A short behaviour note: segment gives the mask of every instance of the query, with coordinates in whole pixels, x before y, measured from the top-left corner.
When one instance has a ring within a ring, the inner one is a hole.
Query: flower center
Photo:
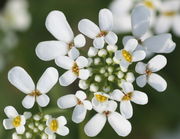
[[[69,50],[74,47],[74,42],[72,42],[68,44],[68,48]]]
[[[18,116],[14,118],[12,122],[13,126],[16,127],[20,126],[21,122],[21,118],[22,117]]]
[[[72,68],[73,73],[76,73],[74,74],[79,75],[79,68],[76,62],[75,62]]]
[[[163,12],[163,15],[166,16],[171,17],[176,15],[176,12],[174,11],[166,11],[168,12]]]
[[[128,51],[124,50],[122,50],[122,53],[123,57],[127,60],[125,61],[132,62],[132,56]]]
[[[107,116],[110,114],[110,111],[104,111],[103,114]]]
[[[36,96],[34,97],[39,96],[41,95],[40,91],[36,90],[32,92],[28,95],[31,96]]]
[[[146,73],[147,75],[151,75],[152,73],[152,71],[148,69],[147,68]]]
[[[105,96],[100,94],[95,94],[95,98],[100,102],[104,102],[108,100],[108,97]]]
[[[125,94],[122,99],[122,100],[126,101],[131,100],[132,96],[132,92]]]
[[[151,9],[155,9],[155,6],[152,1],[148,0],[145,0],[144,3],[144,5]]]
[[[55,130],[56,132],[58,128],[58,124],[57,120],[52,120],[50,124],[50,129],[55,132]]]
[[[102,31],[95,37],[102,37],[107,35],[107,32],[106,31]]]
[[[77,97],[77,104],[80,105],[84,103],[79,99]]]

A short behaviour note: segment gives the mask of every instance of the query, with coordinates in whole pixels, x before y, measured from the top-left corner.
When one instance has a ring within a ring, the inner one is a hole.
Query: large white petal
[[[75,95],[73,95],[69,94],[71,95],[67,95],[60,97],[57,101],[58,108],[59,107],[62,109],[70,108],[75,106],[77,103],[77,97],[76,99]]]
[[[79,78],[83,80],[87,80],[89,78],[90,74],[89,70],[87,69],[81,69],[79,72]]]
[[[25,127],[23,126],[20,126],[16,127],[16,130],[17,134],[23,134],[25,131]]]
[[[71,59],[75,60],[80,54],[79,50],[75,47],[74,47],[70,49],[68,53],[68,55]]]
[[[69,134],[69,128],[66,127],[66,126],[62,126],[56,131],[57,133],[58,134],[62,136],[65,136]]]
[[[101,9],[99,13],[99,25],[101,30],[104,31],[111,31],[113,26],[113,16],[110,10],[106,9]]]
[[[148,103],[148,96],[143,92],[138,91],[134,91],[132,95],[132,97],[131,101],[132,101],[137,104],[144,105]]]
[[[123,136],[124,137],[128,135],[131,131],[132,127],[131,128],[131,123],[118,113],[116,112],[112,112],[114,113],[109,114],[108,119],[109,123],[119,136]]]
[[[149,85],[159,92],[164,92],[165,91],[167,87],[167,83],[160,75],[153,73],[149,76],[148,81]]]
[[[156,72],[160,70],[166,66],[167,62],[167,60],[165,56],[161,55],[158,55],[154,57],[148,62],[148,70],[149,68],[152,72]]]
[[[132,61],[135,62],[143,60],[146,56],[146,55],[145,51],[141,50],[138,50],[133,53],[133,57]]]
[[[77,64],[79,68],[83,68],[88,66],[88,59],[83,56],[79,56],[76,61]]]
[[[176,45],[173,41],[172,38],[171,34],[162,34],[158,35],[151,37],[147,39],[143,42],[143,46],[145,46],[149,52],[150,51],[156,53],[170,53],[175,49]]]
[[[13,68],[8,72],[8,79],[12,85],[13,85],[17,88],[24,93],[28,94],[29,93],[30,93],[35,90],[35,86],[33,81],[29,75],[23,68],[17,66]]]
[[[124,94],[125,93],[129,93],[134,91],[134,88],[132,84],[128,82],[124,82],[122,86]]]
[[[5,129],[13,129],[14,127],[12,124],[13,120],[12,122],[12,119],[4,119],[3,121],[3,125]]]
[[[4,110],[5,113],[8,118],[14,118],[19,115],[18,114],[18,113],[14,107],[10,106],[6,106]]]
[[[104,43],[104,37],[98,37],[94,39],[93,43],[94,47],[98,49],[102,49],[104,46],[105,41]]]
[[[118,39],[117,35],[113,32],[108,32],[108,34],[104,37],[106,38],[104,38],[107,44],[111,45],[115,45],[117,43]]]
[[[39,92],[42,93],[46,93],[50,91],[53,86],[57,83],[59,76],[58,72],[55,68],[51,67],[47,68],[39,80],[37,84],[37,90],[41,91]]]
[[[123,116],[127,119],[130,119],[133,115],[133,110],[132,105],[130,101],[122,101],[120,104],[120,111]]]
[[[106,122],[106,116],[102,114],[97,114],[91,118],[86,125],[85,124],[84,130],[87,136],[92,137],[94,137],[100,133],[104,126]]]
[[[84,36],[85,35],[80,34],[78,35],[74,38],[74,43],[75,47],[76,47],[80,48],[85,46],[86,42],[86,40]]]
[[[136,48],[138,44],[138,43],[136,39],[129,39],[125,44],[124,49],[129,52],[133,52]]]
[[[59,81],[60,85],[65,86],[67,86],[71,84],[77,79],[77,75],[74,74],[76,73],[74,73],[70,70],[68,71],[67,71],[62,75],[60,76]]]
[[[76,123],[81,123],[85,118],[87,111],[84,107],[83,105],[78,105],[74,108],[72,116],[72,121]]]
[[[28,96],[25,96],[22,102],[23,107],[27,108],[28,109],[32,108],[35,102],[35,97],[33,96],[26,95]]]
[[[49,13],[46,19],[46,24],[45,22],[47,30],[57,39],[64,42],[69,43],[73,40],[74,36],[73,32],[72,32],[71,28],[68,23],[64,14],[60,11],[53,11]]]
[[[107,101],[107,105],[105,109],[106,109],[106,111],[114,112],[117,108],[118,105],[117,104],[115,101],[111,100],[112,101]]]
[[[93,39],[100,33],[100,30],[98,26],[88,19],[83,19],[79,22],[78,27],[79,31],[90,38]]]
[[[145,74],[146,70],[146,64],[142,62],[139,62],[136,64],[135,71],[140,74]]]
[[[36,100],[39,106],[44,107],[45,107],[49,104],[50,100],[50,99],[47,95],[43,94],[41,95],[37,97],[36,96]]]
[[[137,76],[136,81],[137,85],[142,88],[143,87],[147,84],[147,75],[142,75],[138,77]]]
[[[137,38],[141,38],[147,31],[149,29],[151,17],[151,13],[149,9],[144,6],[140,5],[136,7],[135,7],[132,13],[131,19],[132,23],[131,21],[132,25],[132,29],[133,35]]]
[[[72,68],[73,64],[74,64],[74,60],[71,58],[67,56],[59,56],[59,57],[55,59],[55,63],[60,67],[64,69],[68,69],[67,70]]]
[[[67,54],[68,50],[67,44],[63,42],[59,41],[43,41],[45,42],[40,42],[37,46],[35,52],[36,50],[36,54],[41,60],[48,61],[52,60],[58,57],[58,56],[62,56]]]

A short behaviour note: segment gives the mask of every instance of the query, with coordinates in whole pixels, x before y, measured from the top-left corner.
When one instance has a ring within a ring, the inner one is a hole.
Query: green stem
[[[83,128],[84,130],[84,125],[85,124],[81,123],[79,125],[78,131],[79,129],[78,133],[79,131],[79,139],[89,139],[85,134]]]
[[[38,105],[38,108],[41,115],[43,115],[43,111],[41,107]]]

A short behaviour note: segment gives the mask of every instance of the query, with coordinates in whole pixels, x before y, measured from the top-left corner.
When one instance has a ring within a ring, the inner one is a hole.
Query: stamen
[[[105,114],[107,117],[110,113],[110,111],[104,111],[103,114]]]
[[[104,102],[108,100],[108,97],[105,96],[100,94],[95,94],[95,98],[100,102]]]
[[[102,37],[107,35],[107,32],[106,31],[102,31],[95,37]]]
[[[132,62],[132,56],[128,51],[124,50],[122,50],[122,53],[123,57],[127,60],[125,61]]]
[[[56,132],[58,128],[58,124],[57,120],[52,120],[50,124],[50,129],[55,132],[55,130]]]
[[[79,68],[76,62],[75,62],[72,68],[73,73],[75,73],[78,77],[79,73]]]
[[[177,15],[176,14],[176,12],[174,11],[166,11],[168,12],[163,12],[163,15],[170,17]]]
[[[21,122],[21,118],[22,117],[18,116],[14,118],[12,123],[14,127],[16,127],[20,126]]]
[[[132,92],[125,94],[123,98],[121,99],[126,101],[131,100],[132,96]]]
[[[74,47],[74,42],[72,42],[68,44],[68,48],[69,50]]]
[[[151,75],[152,73],[152,71],[148,69],[147,68],[146,73],[147,75]]]
[[[144,5],[151,9],[155,9],[155,6],[152,1],[148,0],[145,0],[144,3]]]
[[[77,104],[80,105],[84,103],[80,100],[78,99],[77,99]]]
[[[31,96],[36,96],[34,97],[39,96],[41,95],[40,91],[36,90],[32,92],[28,95]]]

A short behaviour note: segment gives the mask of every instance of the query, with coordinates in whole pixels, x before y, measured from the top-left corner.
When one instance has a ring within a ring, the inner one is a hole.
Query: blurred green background
[[[38,59],[35,53],[35,49],[37,44],[42,41],[49,40],[54,40],[53,36],[46,30],[45,25],[45,20],[48,13],[53,10],[60,10],[64,12],[75,34],[79,33],[78,32],[77,27],[79,21],[83,18],[88,18],[97,23],[98,16],[98,12],[101,8],[108,7],[110,0],[29,0],[29,9],[32,16],[32,23],[30,28],[26,32],[18,33],[19,41],[18,45],[6,56],[11,56],[14,58],[9,62],[8,62],[4,70],[0,74],[0,119],[1,123],[0,130],[0,139],[10,139],[11,137],[12,131],[5,131],[2,125],[2,120],[6,117],[3,111],[5,106],[10,105],[14,106],[18,111],[19,113],[23,113],[25,110],[21,104],[24,94],[19,91],[8,82],[7,76],[8,70],[17,65],[22,67],[26,69],[36,83],[46,68],[50,66],[56,67],[59,71],[60,74],[64,73],[52,62],[45,62]],[[149,99],[149,103],[144,106],[139,106],[133,105],[134,109],[134,115],[132,119],[130,119],[133,129],[130,135],[125,138],[130,139],[165,139],[165,137],[168,139],[175,139],[176,134],[180,133],[180,129],[178,130],[180,126],[180,90],[180,62],[178,62],[180,59],[180,54],[179,56],[180,49],[178,45],[180,44],[180,39],[174,36],[172,37],[177,44],[177,49],[172,53],[167,55],[168,60],[168,64],[166,68],[159,73],[167,80],[168,84],[168,89],[163,93],[159,93],[148,87],[145,88],[145,92],[147,92]],[[58,83],[49,94],[51,98],[51,102],[49,106],[59,110],[57,107],[56,102],[59,97],[65,94],[74,93],[74,88],[78,88],[77,82],[70,87],[61,87]],[[73,123],[69,120],[67,125],[70,129],[70,133],[67,137],[62,137],[58,136],[57,138],[72,139],[89,139],[83,132],[83,126],[93,114],[88,114],[84,123],[78,125]],[[93,139],[110,139],[108,138],[118,139],[122,137],[117,136],[108,123],[106,125],[102,132],[96,137]],[[68,109],[67,112],[57,115],[63,115],[70,119],[71,117],[72,109]],[[121,47],[121,40],[122,36],[119,36],[119,47]],[[32,110],[33,114],[34,113],[38,112],[38,109],[34,108]],[[0,4],[2,8],[5,0],[1,0]],[[158,134],[162,134],[162,136],[155,136]],[[176,138],[178,139],[180,138],[180,136]]]

